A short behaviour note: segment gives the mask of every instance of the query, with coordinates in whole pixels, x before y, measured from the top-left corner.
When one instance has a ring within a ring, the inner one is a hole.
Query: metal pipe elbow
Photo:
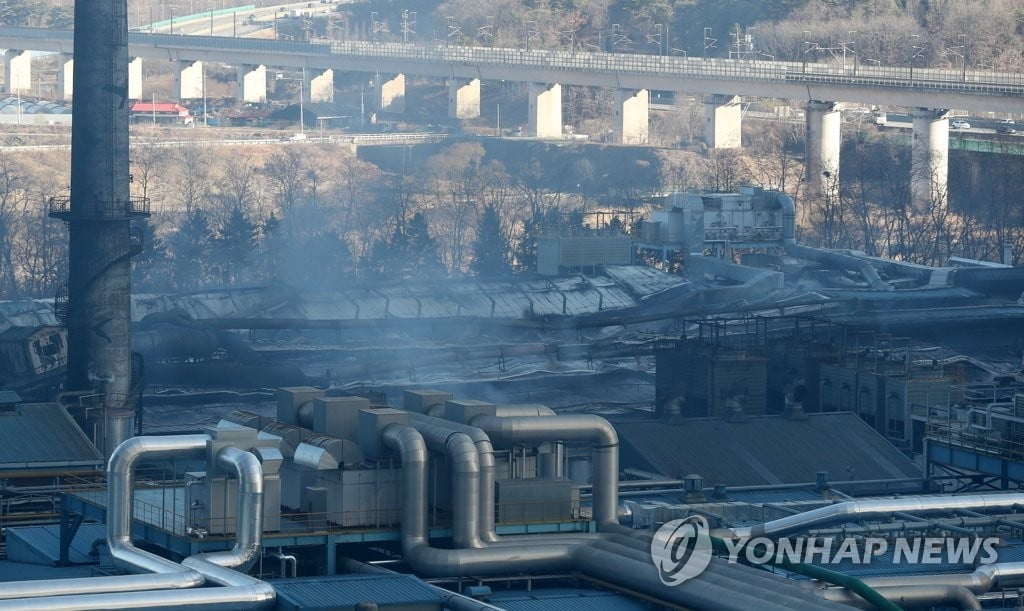
[[[452,462],[451,468],[456,473],[460,473],[478,475],[480,470],[479,455],[477,447],[466,434],[459,432],[453,432],[447,438],[445,444],[446,454]]]
[[[421,434],[411,427],[395,423],[387,426],[381,431],[381,438],[386,446],[398,451],[403,462],[408,464],[417,463],[426,464],[428,455],[426,445]]]

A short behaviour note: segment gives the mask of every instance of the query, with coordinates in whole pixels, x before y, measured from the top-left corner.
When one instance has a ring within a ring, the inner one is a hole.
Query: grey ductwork
[[[270,585],[225,567],[249,565],[259,550],[262,533],[262,469],[254,454],[229,447],[218,453],[218,462],[235,471],[239,478],[239,532],[235,546],[229,551],[191,557],[179,564],[134,547],[131,540],[132,509],[134,497],[134,468],[142,458],[163,458],[173,456],[202,455],[211,439],[208,435],[180,435],[159,437],[133,437],[120,444],[111,456],[108,471],[107,542],[115,562],[128,569],[149,571],[153,574],[26,582],[11,582],[0,584],[0,598],[11,598],[12,593],[21,600],[7,600],[1,605],[6,609],[59,610],[125,609],[155,607],[188,607],[261,608],[273,603],[276,594]],[[186,589],[202,585],[207,581],[228,587]]]
[[[874,588],[878,593],[886,599],[902,607],[931,607],[938,606],[945,607],[952,606],[957,609],[975,611],[981,610],[982,606],[976,596],[966,587],[949,584],[929,586],[895,586]],[[875,606],[845,589],[837,588],[824,590],[823,595],[826,600],[866,609],[874,609]]]
[[[492,543],[500,540],[495,531],[495,462],[492,445],[489,437],[479,428],[444,419],[414,413],[410,413],[410,421],[415,428],[429,427],[440,428],[452,432],[459,432],[468,436],[473,442],[476,448],[478,457],[479,480],[478,491],[479,496],[478,521],[480,539],[485,543]]]
[[[480,537],[479,519],[480,511],[480,469],[478,449],[469,436],[461,432],[454,431],[442,424],[431,423],[421,419],[414,422],[414,427],[422,436],[428,448],[433,451],[446,454],[451,475],[453,540],[455,546],[461,548],[480,548],[484,546]]]
[[[363,461],[364,457],[363,453],[355,442],[326,435],[314,434],[306,437],[304,441],[297,446],[293,459],[296,464],[308,467],[317,470],[335,470],[346,464],[357,464]]]
[[[678,587],[666,586],[660,580],[657,568],[651,562],[648,542],[636,537],[611,535],[608,540],[595,542],[585,548],[580,548],[574,559],[574,566],[584,573],[635,591],[639,591],[687,608],[748,610],[753,609],[805,609],[840,608],[823,600],[798,584],[779,579],[766,572],[713,558],[707,569],[691,583]]]
[[[741,609],[754,608],[819,608],[830,605],[796,585],[790,585],[762,571],[726,565],[723,561],[713,563],[699,590],[663,586],[649,557],[649,536],[614,525],[608,525],[605,533],[583,533],[575,539],[566,535],[513,538],[487,543],[490,549],[441,550],[429,547],[426,538],[426,463],[428,446],[449,456],[455,479],[471,479],[472,464],[480,455],[474,456],[468,437],[471,432],[480,441],[474,447],[490,452],[490,443],[481,429],[417,414],[410,422],[424,433],[395,423],[384,429],[382,439],[385,445],[399,452],[402,464],[404,497],[402,519],[403,554],[414,570],[431,575],[476,575],[525,571],[565,570],[583,565],[594,567],[590,573],[625,587],[643,591],[668,601],[692,606],[700,602],[709,607]],[[612,441],[597,419],[585,418],[575,424],[586,424],[591,433],[561,433],[562,438],[599,439],[606,444]],[[472,486],[467,486],[453,497],[453,506],[473,507]],[[464,470],[455,465],[460,462],[471,466]]]
[[[541,417],[514,417],[502,418],[482,415],[473,418],[470,424],[481,429],[498,443],[576,441],[586,441],[592,443],[595,468],[593,490],[593,516],[600,530],[617,522],[618,496],[618,437],[613,427],[605,419],[592,415],[561,415]]]
[[[783,246],[786,254],[796,257],[822,263],[831,266],[858,272],[875,290],[893,290],[893,286],[882,280],[877,271],[870,262],[859,258],[825,250],[810,247],[798,244],[795,238],[795,204],[791,197],[782,192],[777,192],[775,199],[782,211],[782,228]]]
[[[963,574],[946,574],[912,575],[889,577],[873,577],[861,578],[864,583],[875,588],[887,588],[895,586],[937,586],[948,585],[961,586],[966,588],[975,594],[983,594],[997,587],[1003,588],[1016,587],[1024,584],[1024,562],[1009,562],[981,565],[971,573]]]
[[[544,536],[532,535],[499,537],[495,531],[495,465],[492,446],[489,438],[481,429],[453,421],[415,414],[410,414],[410,422],[423,436],[428,448],[436,452],[444,453],[448,456],[453,479],[453,538],[457,547],[471,548],[507,545],[511,546],[522,545],[524,541],[551,543],[575,543],[583,539],[595,539],[597,533],[564,533],[557,536]],[[470,534],[471,522],[467,512],[477,507],[478,538]],[[473,485],[465,480],[473,473],[478,473],[478,485]],[[467,441],[472,441],[475,453],[470,451]]]
[[[429,576],[497,575],[526,571],[562,571],[571,566],[573,551],[585,541],[545,544],[526,544],[513,548],[504,546],[479,549],[440,549],[431,547],[427,538],[426,517],[427,513],[426,482],[427,448],[422,435],[414,428],[398,424],[390,424],[381,432],[381,439],[385,446],[399,453],[402,465],[403,497],[401,516],[402,544],[403,556],[416,571]]]
[[[821,525],[851,521],[898,512],[921,513],[939,511],[978,510],[1007,510],[1024,503],[1024,493],[998,493],[983,495],[901,497],[890,499],[874,499],[843,502],[771,521],[757,526],[731,529],[725,535],[743,539],[762,536],[780,536],[804,530]]]
[[[500,404],[495,407],[496,416],[501,417],[515,417],[538,416],[551,416],[558,415],[550,408],[540,404]]]

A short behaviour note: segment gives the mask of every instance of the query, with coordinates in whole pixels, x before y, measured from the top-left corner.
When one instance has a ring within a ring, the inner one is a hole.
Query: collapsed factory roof
[[[807,414],[806,420],[794,420],[779,416],[756,416],[734,421],[718,418],[690,418],[680,425],[657,421],[615,423],[622,441],[622,464],[673,477],[699,473],[709,482],[738,486],[790,484],[813,481],[816,471],[826,471],[839,480],[919,478],[921,473],[905,455],[852,412]]]

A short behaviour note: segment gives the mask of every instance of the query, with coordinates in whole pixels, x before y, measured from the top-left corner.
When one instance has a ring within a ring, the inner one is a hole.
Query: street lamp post
[[[912,52],[910,59],[910,81],[912,84],[914,77],[914,65],[916,58],[920,56],[926,48],[926,45],[917,45],[916,43],[919,38],[919,35],[911,35],[910,37],[912,44],[911,48]]]
[[[853,60],[853,73],[856,77],[858,71],[859,55],[857,47],[857,37],[858,31],[849,31],[848,34],[850,38],[850,44],[852,48]],[[844,46],[844,59],[845,57],[845,44]],[[844,60],[844,67],[845,65],[845,58]]]

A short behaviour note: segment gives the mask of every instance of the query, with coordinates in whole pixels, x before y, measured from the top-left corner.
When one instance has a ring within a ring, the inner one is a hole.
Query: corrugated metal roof
[[[0,413],[0,469],[20,469],[44,467],[87,466],[99,466],[103,464],[103,458],[63,408],[55,404],[22,404],[16,411]]]
[[[90,577],[94,575],[93,571],[94,567],[88,566],[50,567],[39,565],[0,560],[0,582],[27,580],[56,579],[82,577]]]
[[[604,311],[636,306],[647,296],[671,287],[686,286],[687,282],[680,277],[647,268],[626,266],[614,268],[614,275],[590,277],[573,277],[502,282],[481,282],[462,280],[334,291],[302,292],[283,295],[274,287],[214,290],[181,295],[164,296],[142,295],[133,296],[133,320],[139,320],[147,314],[177,308],[197,319],[228,317],[278,318],[304,320],[340,320],[425,319],[447,317],[474,317],[500,319],[519,319],[530,316],[594,315]]]
[[[382,607],[394,605],[437,605],[439,609],[443,599],[433,588],[412,575],[398,574],[379,575],[375,574],[354,574],[322,577],[276,580],[271,582],[279,596],[279,609],[341,609],[350,608],[360,603],[372,602]]]
[[[27,300],[0,301],[0,331],[13,327],[35,328],[42,325],[53,325],[57,323],[52,304],[52,300]]]
[[[54,564],[60,559],[60,525],[12,527],[7,529],[7,554],[9,559],[40,564]],[[69,560],[73,563],[96,563],[100,558],[91,554],[93,550],[93,543],[98,540],[104,540],[106,536],[106,524],[85,523],[80,525],[69,549]]]
[[[526,592],[502,592],[491,597],[488,602],[509,611],[545,611],[555,609],[559,611],[598,611],[606,609],[613,611],[647,611],[649,606],[635,599],[608,591],[562,588],[537,590]]]
[[[829,471],[832,480],[918,478],[922,474],[906,456],[853,413],[811,413],[806,420],[791,420],[778,416],[750,417],[741,422],[702,418],[688,419],[678,425],[657,421],[615,423],[620,436],[623,466],[651,470],[673,478],[693,473],[702,475],[708,484],[721,483],[732,486],[799,483],[813,481],[817,470]]]

